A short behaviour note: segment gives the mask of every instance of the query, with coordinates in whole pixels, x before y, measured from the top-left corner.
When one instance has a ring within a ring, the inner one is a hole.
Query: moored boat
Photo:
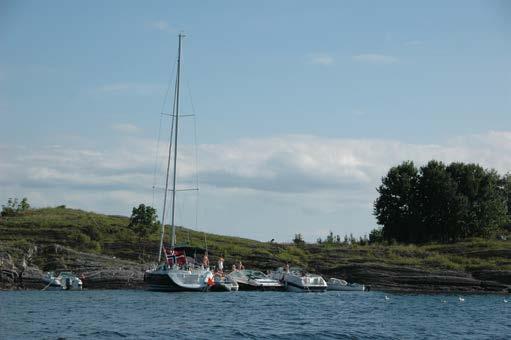
[[[83,283],[81,279],[71,272],[61,272],[58,276],[53,272],[49,272],[45,274],[42,280],[46,287],[42,290],[82,290],[83,286]]]
[[[325,281],[321,276],[316,274],[308,273],[301,269],[296,267],[291,268],[287,270],[282,267],[271,273],[271,278],[278,280],[285,286],[288,291],[299,292],[325,292],[327,289],[327,285]]]
[[[231,292],[238,291],[239,287],[238,283],[234,280],[228,275],[224,275],[219,273],[215,273],[213,277],[213,280],[208,283],[209,285],[209,291],[227,292]]]
[[[263,291],[278,290],[284,290],[284,285],[279,281],[269,277],[262,272],[254,270],[234,270],[229,275],[239,286],[239,290],[259,290]]]
[[[164,250],[166,261],[153,270],[146,271],[144,275],[144,280],[149,290],[173,292],[182,291],[207,291],[209,287],[207,282],[211,282],[213,275],[209,269],[197,264],[196,257],[197,253],[201,251],[199,248],[187,247],[176,247],[172,250]],[[191,255],[193,252],[194,257],[187,256],[187,252]]]
[[[328,289],[328,290],[337,291],[365,291],[366,289],[365,285],[356,283],[348,283],[347,281],[340,279],[334,278],[330,278],[327,283]]]
[[[180,89],[181,51],[183,34],[179,33],[177,69],[174,94],[173,111],[171,115],[172,119],[172,124],[169,143],[165,184],[161,224],[161,234],[158,258],[159,265],[155,269],[146,271],[144,276],[144,280],[149,290],[166,291],[174,292],[177,291],[205,291],[209,289],[208,282],[212,281],[213,275],[207,266],[200,265],[195,261],[195,257],[191,257],[190,247],[182,247],[176,246],[176,231],[175,216],[176,194],[177,190],[176,185],[178,145],[179,118],[182,116],[179,109],[180,97]],[[172,192],[171,199],[170,219],[171,233],[171,243],[169,248],[164,247],[165,224],[165,220],[167,208],[167,193]],[[171,160],[173,160],[172,165],[172,183],[169,188],[169,175],[171,172]],[[198,190],[198,188],[193,188],[192,190]]]

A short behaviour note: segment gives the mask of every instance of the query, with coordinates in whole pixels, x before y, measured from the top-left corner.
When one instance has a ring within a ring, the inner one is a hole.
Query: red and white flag
[[[163,248],[167,262],[168,265],[171,266],[175,264],[182,265],[186,264],[186,256],[184,251],[172,249],[167,249],[166,250],[164,246]]]

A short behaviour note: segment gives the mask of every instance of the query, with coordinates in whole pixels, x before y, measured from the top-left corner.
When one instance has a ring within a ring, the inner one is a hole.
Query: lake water
[[[317,293],[255,292],[220,293],[162,293],[124,290],[96,291],[76,292],[24,291],[0,292],[0,339],[72,339],[83,338],[106,339],[126,338],[149,339],[157,338],[194,339],[218,339],[243,338],[292,339],[303,338],[326,339],[335,338],[388,339],[392,338],[409,339],[425,338],[494,339],[511,339],[511,302],[503,302],[510,297],[497,295],[465,295],[465,302],[459,302],[457,295],[429,295],[389,294],[378,292],[339,292]]]

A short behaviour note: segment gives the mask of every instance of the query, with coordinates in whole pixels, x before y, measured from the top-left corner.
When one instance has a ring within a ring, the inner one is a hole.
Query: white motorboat
[[[328,290],[337,291],[365,291],[366,289],[365,285],[356,283],[348,283],[347,281],[340,279],[334,278],[330,278],[327,283],[328,287]]]
[[[213,277],[213,280],[208,282],[209,286],[209,291],[227,292],[231,292],[238,291],[239,287],[238,283],[234,280],[228,275],[224,275],[219,273],[215,273]]]
[[[264,291],[271,290],[280,290],[284,289],[284,285],[279,281],[269,277],[261,271],[251,270],[234,270],[229,275],[233,280],[237,282],[240,290],[260,290]]]
[[[179,118],[183,116],[180,112],[179,106],[180,100],[180,87],[181,53],[182,39],[184,35],[180,33],[178,47],[177,69],[174,93],[174,98],[172,112],[172,124],[169,143],[165,184],[161,225],[161,234],[158,258],[159,265],[153,270],[147,270],[144,276],[144,281],[147,285],[148,289],[162,291],[205,291],[209,289],[208,282],[211,282],[213,275],[207,266],[198,265],[194,258],[188,256],[192,255],[196,255],[196,251],[191,249],[191,247],[182,247],[176,246],[176,232],[175,217],[176,195],[176,183],[178,147],[178,127]],[[164,247],[165,224],[165,220],[167,208],[167,194],[171,191],[171,243],[169,248]],[[169,173],[173,178],[171,187],[169,187]],[[191,190],[198,191],[198,188],[188,189]],[[164,255],[162,264],[162,255]]]
[[[291,268],[288,270],[286,270],[282,267],[271,273],[270,277],[274,279],[278,280],[285,286],[288,291],[301,292],[325,292],[327,289],[327,284],[323,278],[320,275],[308,273],[301,269],[296,267]]]
[[[47,272],[43,278],[43,283],[45,284],[45,288],[42,290],[82,290],[83,284],[82,280],[75,275],[71,272],[61,272],[58,276],[53,272]]]

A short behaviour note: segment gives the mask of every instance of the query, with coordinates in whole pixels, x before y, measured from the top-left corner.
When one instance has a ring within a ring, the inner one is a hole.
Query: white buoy
[[[504,299],[503,301],[504,303],[508,303],[508,300]]]
[[[443,303],[444,303],[448,302],[445,300],[440,301]]]
[[[391,299],[387,296],[385,296],[385,300],[388,301]]]
[[[459,302],[464,302],[465,300],[463,297],[459,296]]]

